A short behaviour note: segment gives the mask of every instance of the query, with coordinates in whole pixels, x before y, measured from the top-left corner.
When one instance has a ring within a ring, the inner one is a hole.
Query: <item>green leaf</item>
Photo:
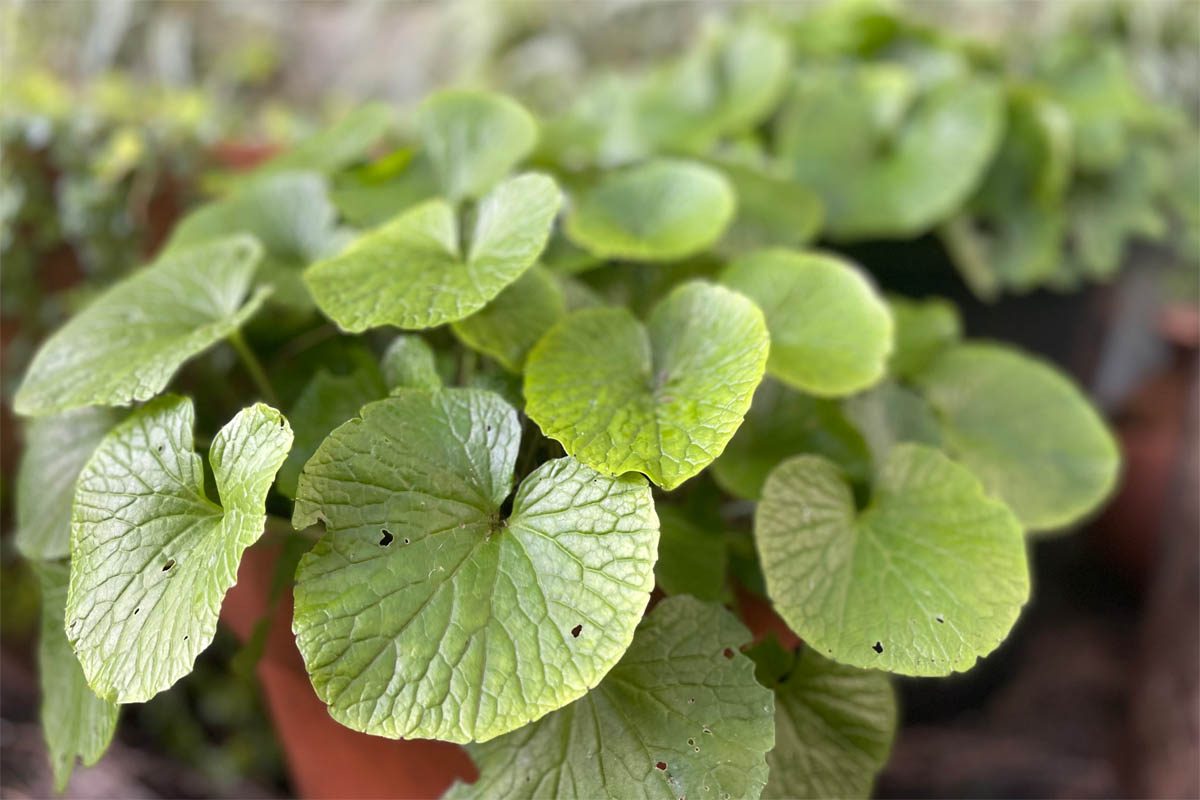
[[[946,351],[915,379],[940,421],[946,450],[973,471],[988,489],[1007,503],[1030,531],[1044,531],[1068,525],[1097,508],[1114,488],[1121,463],[1116,444],[1101,418],[1078,388],[1052,366],[997,344],[963,344]]]
[[[385,352],[382,361],[382,370],[384,381],[390,391],[400,388],[412,388],[434,390],[441,388],[442,380],[438,371],[434,352],[425,340],[416,335],[400,335],[394,339]]]
[[[98,444],[119,419],[117,412],[101,408],[85,408],[57,415],[35,419],[26,428],[23,452],[17,478],[17,521],[16,546],[24,557],[31,560],[49,560],[65,558],[69,555],[71,508],[78,476]]]
[[[269,488],[292,443],[292,433],[282,414],[260,403],[240,411],[214,438],[208,456],[221,504],[208,498],[201,459],[192,449],[193,406],[190,399],[166,395],[137,410],[104,438],[79,478],[74,505],[71,535],[72,571],[66,612],[67,634],[92,688],[101,696],[119,703],[144,702],[189,673],[198,654],[212,642],[223,597],[235,582],[242,552],[262,535],[266,517],[264,502]]]
[[[851,489],[837,466],[818,456],[800,456],[784,462],[769,477],[755,516],[755,535],[769,594],[780,617],[809,645],[841,663],[917,676],[935,676],[968,669],[1005,639],[1029,594],[1029,578],[1021,525],[1005,505],[988,497],[974,475],[936,450],[907,443],[894,447],[877,475],[869,507],[857,511]]]
[[[298,568],[294,630],[314,686],[335,719],[353,729],[382,736],[434,738],[460,742],[488,739],[519,727],[571,702],[597,683],[627,649],[652,587],[658,525],[648,485],[638,476],[608,479],[572,459],[549,460],[522,482],[506,520],[500,509],[511,490],[521,428],[514,410],[493,393],[466,389],[446,389],[433,393],[409,390],[362,408],[361,417],[336,429],[307,464],[300,483],[293,524],[299,529],[323,520],[327,532]]]
[[[380,169],[383,175],[374,175],[369,171],[379,162],[374,162],[356,171],[338,175],[330,192],[330,199],[348,224],[361,228],[371,228],[387,222],[401,212],[438,195],[439,185],[428,158],[424,153],[414,156],[395,172]],[[385,162],[396,158],[398,154],[394,153],[380,160]]]
[[[372,146],[379,141],[393,124],[394,112],[388,105],[381,103],[370,103],[358,106],[329,127],[305,139],[290,149],[263,165],[255,174],[297,170],[312,170],[329,175],[364,158]]]
[[[767,246],[803,246],[815,238],[825,217],[820,197],[801,184],[776,174],[768,168],[759,168],[729,160],[708,162],[720,169],[732,185],[737,197],[736,215],[721,244],[721,250],[735,254]]]
[[[558,440],[568,453],[603,473],[617,475],[633,470],[645,473],[653,482],[669,490],[701,471],[719,455],[742,421],[763,373],[768,347],[766,328],[760,311],[745,298],[720,286],[692,281],[677,288],[654,308],[644,326],[624,308],[600,308],[574,312],[549,331],[531,351],[525,371],[526,412],[548,437]]]
[[[829,255],[770,248],[743,256],[728,267],[721,281],[755,301],[765,314],[771,339],[768,372],[793,387],[820,396],[839,396],[854,393],[877,382],[883,375],[892,346],[893,326],[888,308],[867,279],[853,265]]]
[[[660,525],[659,559],[655,569],[657,584],[668,595],[688,594],[705,601],[722,601],[726,595],[726,567],[727,557],[724,536],[716,519],[700,525],[681,510],[671,506],[659,505],[657,509]]]
[[[577,702],[521,730],[469,750],[481,773],[477,783],[453,785],[445,799],[560,797],[675,800],[679,797],[757,800],[768,777],[765,756],[774,743],[772,694],[755,682],[753,663],[736,649],[751,636],[732,615],[719,606],[683,596],[663,600],[645,617],[629,650],[598,687]]]
[[[863,439],[847,421],[837,401],[808,396],[791,389],[772,379],[766,379],[760,384],[744,422],[722,454],[712,465],[712,475],[722,489],[740,498],[757,499],[769,473],[786,457],[808,453],[823,455],[838,464],[855,480],[864,480],[869,474],[869,458]]]
[[[336,228],[336,212],[329,200],[327,183],[320,174],[308,172],[281,172],[264,177],[240,188],[230,197],[202,206],[182,219],[173,231],[165,249],[168,253],[190,246],[225,237],[232,233],[245,233],[254,236],[264,247],[264,256],[258,271],[258,284],[271,286],[274,290],[270,301],[301,310],[312,309],[313,303],[302,281],[302,270],[310,263],[333,253],[342,240]]]
[[[896,726],[896,701],[887,677],[879,672],[859,670],[824,659],[810,647],[803,648],[788,676],[776,689],[776,746],[767,756],[771,776],[763,796],[790,800],[836,798],[870,798],[875,778],[887,760]]]
[[[311,379],[290,410],[288,419],[294,430],[294,443],[278,474],[277,486],[280,492],[290,498],[295,498],[299,479],[304,465],[327,436],[338,426],[357,415],[362,406],[386,396],[387,389],[378,370],[360,366],[348,375],[333,375],[323,368]]]
[[[119,710],[118,706],[100,698],[90,689],[64,631],[69,574],[69,564],[47,561],[34,564],[41,590],[42,606],[38,658],[41,698],[41,724],[53,771],[56,791],[62,793],[65,789],[77,760],[86,765],[95,764],[108,748],[115,731]]]
[[[268,291],[262,288],[246,300],[262,249],[251,237],[237,236],[170,254],[115,285],[54,333],[38,351],[13,402],[17,414],[41,416],[89,405],[127,405],[152,398],[163,390],[181,364],[236,331],[262,304]]]
[[[918,393],[889,379],[869,391],[844,400],[843,407],[845,415],[866,441],[873,464],[879,467],[887,463],[888,454],[895,445],[908,442],[941,447],[942,439],[938,420],[929,404]]]
[[[775,139],[780,157],[792,166],[792,176],[821,195],[826,211],[826,232],[835,239],[906,238],[919,235],[950,216],[967,200],[982,178],[1000,140],[1003,124],[1003,98],[999,87],[985,78],[946,82],[917,97],[914,75],[893,65],[873,64],[855,67],[808,67],[797,75],[791,94],[780,112]]]
[[[358,332],[384,324],[409,329],[428,328],[467,317],[479,310],[530,267],[544,248],[562,197],[552,179],[532,172],[506,180],[480,201],[467,245],[452,205],[435,199],[402,213],[391,222],[362,236],[336,257],[311,266],[304,278],[322,311],[347,332]]]
[[[962,339],[962,328],[957,309],[951,302],[938,298],[915,300],[889,296],[888,303],[894,323],[895,344],[888,366],[891,374],[904,378],[909,377],[923,369],[938,353]]]
[[[579,246],[600,257],[648,261],[678,260],[706,249],[718,241],[735,214],[735,195],[727,180],[717,171],[696,163],[682,160],[657,159],[607,174],[576,198],[566,220],[566,234]]]
[[[443,90],[425,99],[418,112],[418,123],[424,145],[442,187],[442,192],[451,202],[483,196],[533,150],[537,139],[537,124],[531,115],[517,102],[503,95],[471,90]]]
[[[521,373],[529,351],[542,335],[566,314],[565,295],[553,275],[534,266],[506,288],[485,307],[471,316],[452,324],[455,335],[469,347],[493,358],[510,371]]]

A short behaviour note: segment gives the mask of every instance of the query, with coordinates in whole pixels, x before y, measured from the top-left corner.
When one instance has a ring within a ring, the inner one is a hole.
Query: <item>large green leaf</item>
[[[240,188],[230,197],[202,206],[182,219],[174,229],[166,247],[166,252],[224,237],[237,232],[253,235],[264,247],[264,258],[259,267],[257,284],[273,286],[272,301],[303,310],[312,308],[313,303],[302,281],[302,270],[310,263],[333,253],[342,240],[336,228],[336,212],[329,199],[327,182],[320,174],[308,172],[282,172],[266,176]]]
[[[776,711],[776,746],[767,756],[770,774],[764,797],[792,800],[838,798],[870,798],[875,776],[887,761],[896,725],[896,700],[886,675],[845,666],[823,658],[810,647],[804,647],[783,681],[775,687]]]
[[[31,560],[61,559],[68,555],[72,504],[78,476],[100,441],[120,418],[117,412],[102,408],[85,408],[57,415],[35,419],[27,426],[20,467],[17,476],[17,521],[16,546],[22,555]]]
[[[336,257],[313,265],[305,274],[305,279],[321,310],[346,331],[357,332],[385,324],[412,330],[431,327],[467,317],[478,311],[529,268],[544,248],[562,196],[551,178],[529,172],[500,183],[479,204],[466,244],[454,207],[442,200],[433,200],[402,213],[391,222],[364,235]]]
[[[915,379],[940,420],[943,440],[948,452],[970,468],[988,489],[1006,502],[1030,531],[1052,530],[1067,525],[1095,509],[1114,488],[1121,463],[1117,446],[1102,420],[1078,388],[1051,366],[1003,346],[991,344],[962,344],[946,351]]]
[[[897,66],[875,64],[853,67],[810,67],[797,74],[791,94],[782,107],[776,132],[777,152],[792,168],[794,177],[820,194],[826,209],[826,231],[836,239],[910,237],[923,233],[955,212],[978,185],[999,141],[1003,125],[1003,99],[998,86],[984,79],[947,82],[917,97],[915,76]]]
[[[269,290],[260,289],[246,300],[262,250],[250,236],[236,236],[169,254],[111,288],[51,336],[37,352],[13,401],[16,412],[25,415],[44,415],[90,405],[127,405],[157,396],[184,362],[231,334],[260,307]]]
[[[820,396],[842,396],[875,384],[884,374],[893,339],[892,322],[887,306],[871,284],[853,265],[829,255],[772,248],[745,255],[733,263],[722,275],[722,282],[751,298],[764,310],[771,338],[768,372],[795,388]]]
[[[86,766],[96,763],[109,746],[115,730],[119,710],[117,705],[100,698],[89,687],[64,631],[70,565],[65,562],[47,562],[34,565],[40,583],[42,608],[38,660],[41,695],[41,722],[58,793],[65,789],[78,758]]]
[[[566,314],[566,304],[563,292],[553,275],[535,266],[511,284],[486,306],[471,316],[454,323],[452,327],[457,337],[473,349],[492,357],[512,372],[521,372],[528,352],[547,330]]]
[[[690,282],[677,288],[655,307],[644,325],[623,308],[586,309],[570,315],[549,331],[531,351],[525,371],[526,412],[546,435],[561,442],[568,453],[603,473],[617,475],[636,469],[667,490],[700,472],[718,456],[740,425],[763,373],[769,341],[761,312],[746,298],[725,288],[701,282]]]
[[[597,683],[627,649],[652,587],[658,528],[649,488],[640,476],[609,479],[570,458],[546,462],[521,483],[506,519],[501,507],[511,490],[521,428],[514,409],[489,391],[446,389],[436,392],[408,390],[362,408],[361,416],[335,430],[309,461],[301,478],[293,524],[299,529],[323,520],[327,532],[298,568],[294,630],[315,688],[335,719],[356,730],[391,737],[427,737],[461,742],[488,739],[519,727],[571,702]]]
[[[664,599],[646,616],[624,658],[593,691],[571,705],[523,729],[489,743],[468,748],[481,771],[476,784],[455,784],[446,799],[556,797],[675,800],[682,797],[757,800],[767,780],[766,754],[774,744],[772,694],[755,681],[753,663],[736,649],[750,638],[745,628],[722,607],[684,596]]]
[[[839,464],[853,480],[864,480],[869,474],[869,458],[863,439],[846,420],[837,401],[804,395],[768,378],[760,384],[744,422],[719,458],[712,465],[712,476],[725,491],[746,499],[757,499],[769,473],[786,457],[808,453],[822,455]]]
[[[275,410],[260,403],[240,411],[214,438],[208,456],[221,504],[206,496],[203,464],[192,448],[193,406],[189,399],[167,395],[140,408],[105,437],[80,476],[75,497],[71,533],[72,573],[66,612],[68,636],[92,688],[103,697],[119,703],[144,702],[189,673],[198,654],[212,642],[223,597],[236,580],[241,554],[264,532],[266,494],[293,441],[287,421]]]
[[[735,195],[727,180],[717,171],[690,161],[657,159],[607,174],[576,198],[566,220],[566,234],[577,244],[597,256],[644,261],[677,260],[704,250],[719,240],[735,214]]]
[[[503,95],[473,90],[444,90],[432,95],[423,102],[418,112],[418,123],[426,151],[442,186],[442,192],[451,202],[483,195],[505,176],[532,151],[537,139],[537,124],[531,115],[517,102]]]
[[[877,475],[868,508],[857,511],[853,494],[838,466],[818,456],[802,456],[785,461],[769,476],[755,517],[755,536],[770,597],[782,618],[807,643],[840,663],[913,675],[943,675],[968,669],[1005,639],[1029,594],[1029,578],[1021,525],[1005,505],[988,497],[973,474],[930,447],[908,444],[893,447]]]

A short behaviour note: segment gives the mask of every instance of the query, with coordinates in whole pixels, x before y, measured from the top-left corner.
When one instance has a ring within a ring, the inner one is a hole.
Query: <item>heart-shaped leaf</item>
[[[426,151],[441,184],[442,192],[451,202],[482,196],[504,177],[533,150],[537,137],[537,124],[531,115],[517,102],[500,94],[469,90],[445,90],[432,95],[423,102],[418,112],[418,124]]]
[[[946,350],[915,380],[940,421],[946,451],[970,468],[988,489],[1006,502],[1030,531],[1059,529],[1092,511],[1113,491],[1120,465],[1119,451],[1108,429],[1081,391],[1053,367],[1003,346],[988,344],[964,344]]]
[[[818,456],[800,456],[784,462],[769,477],[755,515],[755,536],[770,597],[782,618],[810,646],[842,664],[919,676],[943,675],[968,669],[1005,639],[1029,594],[1029,578],[1021,525],[1005,505],[986,496],[976,477],[935,449],[906,443],[892,448],[877,475],[868,508],[857,511],[853,491],[836,465]]]
[[[733,263],[722,275],[722,282],[754,300],[764,312],[771,338],[768,372],[795,388],[820,396],[837,396],[849,394],[872,385],[884,375],[893,337],[891,316],[885,303],[865,277],[853,265],[832,256],[781,249],[768,249],[745,255]]]
[[[864,480],[869,474],[869,459],[864,440],[847,421],[837,401],[804,395],[769,378],[760,383],[744,422],[712,468],[712,476],[725,491],[746,499],[757,499],[770,472],[787,457],[808,453],[822,455],[837,463],[855,480]]]
[[[241,187],[230,197],[202,206],[182,219],[174,229],[164,251],[169,252],[240,232],[254,236],[264,248],[264,256],[258,271],[257,284],[273,286],[272,301],[301,310],[311,309],[314,305],[302,281],[302,271],[308,264],[331,254],[343,240],[336,227],[336,211],[329,200],[327,183],[320,174],[308,172],[283,172],[267,176]]]
[[[761,312],[745,297],[722,287],[694,281],[677,288],[654,308],[644,326],[624,308],[599,308],[575,312],[551,329],[530,352],[525,375],[526,412],[546,435],[561,442],[568,453],[605,474],[618,475],[635,469],[669,490],[701,471],[718,456],[739,426],[763,373],[769,341]]]
[[[905,238],[920,234],[947,218],[964,203],[981,180],[999,142],[1003,125],[1003,97],[998,87],[985,79],[946,82],[919,96],[915,95],[916,82],[911,74],[893,65],[867,65],[858,67],[809,67],[797,75],[791,94],[781,111],[775,137],[779,156],[791,165],[795,179],[818,192],[826,206],[826,231],[836,239]]]
[[[468,747],[481,772],[475,784],[455,784],[446,799],[560,797],[675,800],[679,797],[757,800],[769,772],[764,756],[774,743],[772,694],[755,681],[753,663],[736,650],[749,639],[749,632],[723,607],[684,596],[663,600],[645,617],[626,655],[589,695],[525,728],[491,742]]]
[[[823,658],[810,647],[804,647],[791,665],[784,680],[775,686],[776,716],[776,746],[767,756],[771,774],[763,797],[793,800],[822,800],[826,798],[870,798],[875,777],[887,761],[896,725],[896,698],[885,674],[841,665]]]
[[[53,772],[56,791],[61,793],[66,787],[77,760],[88,766],[96,763],[108,748],[114,734],[119,712],[118,706],[97,696],[89,686],[64,631],[70,566],[65,562],[46,562],[34,564],[41,590],[41,624],[38,658],[41,698],[40,718]]]
[[[473,315],[452,324],[455,335],[473,349],[492,357],[510,371],[521,373],[528,352],[544,333],[566,314],[566,305],[563,292],[554,276],[535,266],[528,271],[505,289],[485,307]]]
[[[544,248],[562,197],[552,179],[532,172],[512,178],[495,187],[479,204],[466,246],[454,208],[444,200],[433,200],[404,212],[391,222],[364,235],[334,258],[314,264],[305,274],[305,280],[321,310],[343,329],[354,333],[385,324],[408,329],[430,328],[475,314],[530,267]]]
[[[193,406],[189,399],[167,395],[140,408],[105,437],[80,475],[75,497],[71,534],[72,571],[66,612],[68,636],[90,685],[99,695],[119,703],[144,702],[189,673],[198,654],[212,641],[224,595],[235,582],[241,555],[264,532],[266,494],[293,441],[287,421],[275,410],[260,403],[243,410],[217,433],[208,455],[221,505],[207,498],[202,460],[192,449]]]
[[[569,458],[546,462],[521,483],[506,519],[501,509],[511,490],[521,428],[514,409],[489,391],[446,389],[434,393],[408,389],[363,408],[360,417],[336,429],[308,462],[301,477],[293,523],[299,529],[323,520],[327,532],[298,568],[294,630],[315,688],[336,720],[356,730],[389,737],[427,737],[462,742],[487,739],[513,730],[573,701],[597,683],[626,650],[652,589],[658,526],[648,484],[639,476],[610,479]]]
[[[98,444],[119,419],[117,411],[101,408],[83,408],[57,415],[35,419],[26,428],[23,452],[17,479],[17,520],[16,547],[25,558],[33,560],[61,559],[68,556],[72,505],[77,478]]]
[[[261,306],[269,290],[260,289],[246,300],[262,250],[250,236],[236,236],[169,254],[109,289],[48,339],[37,352],[13,401],[18,414],[39,416],[91,405],[127,405],[157,396],[184,362],[230,335]]]
[[[704,250],[720,239],[735,213],[735,195],[727,180],[717,171],[690,161],[657,159],[606,174],[595,184],[576,197],[566,220],[565,232],[579,246],[600,257],[648,261],[677,260]]]

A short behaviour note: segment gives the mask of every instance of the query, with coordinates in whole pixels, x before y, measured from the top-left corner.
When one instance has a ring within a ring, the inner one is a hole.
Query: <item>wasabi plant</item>
[[[509,96],[457,89],[431,95],[402,127],[377,105],[228,186],[228,192],[183,218],[158,258],[105,290],[41,345],[13,402],[28,423],[18,490],[20,552],[38,564],[44,611],[41,652],[44,727],[60,787],[78,759],[90,765],[104,753],[122,704],[144,702],[186,676],[211,639],[243,553],[269,529],[308,546],[294,570],[294,635],[316,693],[341,725],[373,735],[464,743],[480,769],[478,783],[454,785],[449,797],[625,797],[720,798],[866,796],[888,753],[897,713],[887,675],[942,676],[969,669],[1003,642],[1029,598],[1028,538],[1066,529],[1099,507],[1114,485],[1120,464],[1113,438],[1081,392],[1053,367],[1004,345],[966,340],[951,304],[883,295],[870,276],[835,251],[805,248],[811,236],[904,235],[935,229],[977,192],[1002,137],[1005,90],[982,78],[947,87],[924,87],[890,68],[859,65],[792,74],[792,41],[767,26],[731,28],[621,96],[630,105],[600,130],[583,118],[540,121]],[[737,618],[738,597],[760,594],[804,643],[796,650],[752,635]],[[858,131],[864,115],[889,129],[890,145],[865,159],[839,125]],[[774,126],[772,165],[736,154],[765,125]],[[858,165],[848,173],[825,158],[826,145]]]

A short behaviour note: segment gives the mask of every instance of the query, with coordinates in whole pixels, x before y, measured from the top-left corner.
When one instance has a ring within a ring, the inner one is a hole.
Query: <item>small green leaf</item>
[[[801,184],[776,174],[766,167],[759,168],[729,160],[709,161],[723,173],[733,186],[737,197],[736,215],[721,244],[722,251],[736,254],[768,246],[803,246],[816,237],[824,218],[823,206],[818,195]]]
[[[301,478],[293,524],[299,529],[323,520],[327,532],[298,568],[294,630],[314,686],[335,719],[353,729],[389,737],[420,737],[462,742],[487,739],[511,731],[573,701],[597,683],[627,649],[652,587],[658,527],[649,488],[639,476],[609,479],[570,458],[546,462],[521,483],[506,520],[500,510],[511,490],[521,428],[514,410],[496,395],[475,389],[445,389],[434,393],[408,390],[362,408],[361,416],[335,430],[309,461]]]
[[[1076,521],[1099,506],[1115,486],[1120,464],[1118,447],[1098,414],[1077,387],[1051,366],[998,344],[963,344],[946,351],[915,379],[940,421],[947,452],[970,468],[988,489],[1007,503],[1028,530],[1037,531],[1056,529]]]
[[[907,442],[926,444],[939,448],[942,443],[939,422],[931,407],[918,393],[889,379],[868,391],[842,401],[844,413],[866,441],[874,465],[879,468],[887,462],[888,454],[895,445]]]
[[[266,518],[264,503],[268,489],[293,442],[287,421],[275,410],[259,403],[240,412],[215,437],[208,455],[221,505],[207,498],[202,460],[192,449],[193,406],[189,399],[166,395],[137,410],[104,439],[81,474],[75,496],[71,535],[72,571],[66,614],[67,634],[92,688],[101,696],[119,703],[144,702],[189,673],[198,654],[212,641],[224,595],[235,582],[242,552],[262,535]]]
[[[875,777],[886,763],[896,726],[896,698],[885,674],[848,667],[823,658],[810,647],[803,648],[787,678],[776,689],[776,746],[767,756],[771,774],[763,797],[796,800],[838,798],[866,800],[871,795]]]
[[[368,164],[362,170],[338,175],[330,192],[330,199],[347,223],[360,228],[371,228],[382,224],[404,211],[439,194],[438,182],[426,154],[417,154],[395,173],[376,176],[368,172],[375,164]],[[396,155],[383,157],[384,162]]]
[[[712,468],[712,476],[726,492],[745,499],[757,499],[769,473],[786,457],[808,453],[822,455],[839,464],[853,480],[865,480],[869,474],[869,458],[863,439],[847,421],[837,401],[804,395],[768,378],[760,384],[744,422]]]
[[[895,344],[888,366],[891,374],[904,378],[909,377],[923,369],[938,353],[962,339],[962,328],[957,309],[951,302],[937,298],[917,301],[898,297],[888,297],[888,303],[894,322]]]
[[[101,408],[84,408],[57,415],[35,419],[26,428],[23,452],[17,479],[17,520],[16,547],[25,558],[33,560],[49,560],[65,558],[69,555],[71,509],[78,476],[98,444],[119,419],[118,412]]]
[[[471,316],[454,323],[452,327],[456,336],[471,348],[494,358],[508,370],[518,373],[522,371],[527,354],[536,342],[566,313],[565,298],[559,284],[551,274],[534,266],[506,288],[485,307]]]
[[[596,689],[569,706],[525,728],[489,743],[468,747],[481,772],[477,783],[453,785],[446,799],[559,797],[673,800],[692,798],[757,800],[767,780],[766,754],[774,743],[772,693],[755,682],[753,662],[737,651],[751,636],[731,614],[717,605],[682,596],[663,600],[645,617],[629,650]]]
[[[396,337],[385,351],[382,361],[382,374],[388,389],[411,388],[434,390],[442,387],[442,380],[438,371],[434,352],[427,342],[419,336],[403,334]]]
[[[360,366],[348,375],[333,375],[323,368],[311,379],[290,410],[288,419],[294,430],[294,443],[278,474],[277,485],[280,492],[290,498],[295,498],[299,478],[304,465],[327,436],[338,426],[357,415],[362,406],[386,396],[387,390],[378,370]]]
[[[658,586],[668,595],[687,594],[706,601],[723,601],[726,595],[726,546],[719,519],[713,519],[704,524],[698,523],[678,508],[659,504],[657,508],[660,524],[659,558],[655,570]]]
[[[803,455],[784,462],[769,477],[755,516],[755,535],[769,594],[779,614],[811,647],[841,663],[917,676],[935,676],[968,669],[1005,639],[1029,594],[1029,578],[1021,525],[1005,505],[988,497],[974,475],[936,450],[907,443],[893,447],[877,475],[869,507],[859,512],[841,470],[823,458]]]
[[[37,352],[13,401],[18,414],[39,416],[91,405],[125,405],[149,399],[161,392],[179,367],[186,361],[231,334],[262,305],[268,290],[262,289],[246,300],[262,250],[255,240],[246,236],[236,236],[169,254],[112,287],[52,335]]]
[[[251,234],[264,246],[264,257],[259,267],[257,284],[273,286],[271,301],[302,310],[312,309],[313,303],[302,281],[302,270],[310,263],[333,253],[342,241],[336,226],[336,212],[329,200],[327,183],[319,173],[282,172],[269,175],[241,187],[230,197],[202,206],[182,219],[174,229],[165,249],[167,253],[237,233]]]
[[[482,196],[503,178],[534,149],[537,138],[537,124],[531,115],[517,102],[503,95],[471,90],[443,90],[425,99],[418,112],[418,123],[424,145],[442,186],[442,192],[451,202]]]
[[[645,326],[623,308],[591,309],[575,312],[551,329],[530,352],[525,378],[526,412],[548,437],[558,440],[568,453],[605,474],[618,475],[636,469],[667,490],[700,472],[718,456],[740,425],[763,373],[769,342],[761,312],[749,300],[725,288],[697,281],[680,285],[652,311]]]
[[[90,689],[64,631],[70,565],[65,562],[46,561],[34,564],[41,590],[42,606],[38,660],[41,695],[41,724],[54,776],[56,792],[65,790],[77,760],[86,765],[95,764],[108,748],[115,731],[119,710],[118,706],[99,697]]]
[[[256,174],[296,170],[312,170],[329,175],[364,158],[370,150],[387,132],[394,122],[394,111],[384,103],[369,103],[355,108],[329,127],[303,140],[289,150],[272,159],[261,167]]]
[[[718,172],[694,162],[664,159],[657,159],[607,174],[577,198],[566,219],[566,234],[578,245],[600,257],[648,261],[677,260],[702,251],[718,241],[735,214],[735,195],[727,180]]]
[[[722,275],[722,282],[751,298],[764,310],[771,339],[769,373],[795,388],[820,396],[839,396],[854,393],[877,382],[883,376],[892,345],[892,321],[887,306],[867,279],[853,265],[829,255],[770,248],[738,258]]]
[[[480,201],[466,247],[454,209],[444,200],[433,200],[404,212],[391,222],[362,236],[336,257],[311,266],[304,278],[322,311],[347,332],[358,332],[385,324],[407,329],[422,329],[465,318],[479,310],[534,264],[545,245],[562,197],[552,179],[531,172],[506,180]]]

